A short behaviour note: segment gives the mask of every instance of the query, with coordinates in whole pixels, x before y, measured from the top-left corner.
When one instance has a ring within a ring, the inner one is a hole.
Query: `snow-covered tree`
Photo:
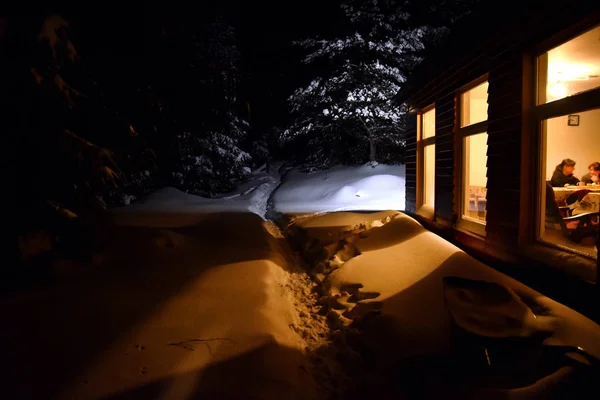
[[[351,29],[342,37],[327,39],[311,38],[296,43],[308,52],[303,61],[320,72],[307,86],[297,89],[288,99],[296,119],[281,137],[285,143],[303,141],[308,146],[307,161],[326,165],[338,162],[359,163],[378,160],[378,151],[382,146],[397,147],[400,159],[404,144],[403,135],[404,111],[391,103],[392,97],[398,92],[407,76],[421,60],[425,44],[436,40],[448,31],[445,25],[424,25],[408,11],[414,9],[409,0],[349,0],[341,6]],[[439,18],[445,24],[452,22],[445,18]],[[429,1],[432,6],[436,4],[441,9],[439,4]],[[453,11],[449,15],[457,15]]]
[[[247,126],[246,122],[230,114],[228,123],[218,131],[211,131],[198,136],[188,132],[184,132],[178,135],[181,159],[180,170],[174,173],[175,184],[191,192],[209,196],[231,190],[235,184],[248,178],[251,171],[248,165],[251,160],[250,155],[240,148],[240,142],[246,134]]]
[[[78,217],[100,212],[106,207],[127,203],[131,198],[147,192],[152,187],[153,155],[144,131],[114,96],[97,82],[101,79],[111,81],[114,76],[95,68],[97,60],[79,33],[73,31],[78,18],[51,13],[46,14],[38,11],[28,14],[24,12],[2,18],[3,29],[0,35],[0,56],[3,61],[1,80],[0,102],[4,111],[3,126],[10,145],[5,165],[15,183],[6,185],[11,188],[11,196],[20,215],[19,223],[7,230],[18,240],[12,242],[16,250],[12,254],[31,260],[54,251],[56,256],[69,243],[73,244]],[[121,87],[117,96],[133,102],[130,95],[135,89]],[[147,115],[145,103],[141,102],[139,115]],[[82,250],[81,246],[73,245],[73,249]]]
[[[13,67],[28,71],[30,75],[16,82],[22,92],[21,99],[31,103],[18,105],[21,118],[15,123],[19,125],[21,140],[20,145],[28,146],[28,156],[45,168],[34,171],[24,168],[29,174],[28,179],[38,186],[35,196],[39,201],[57,204],[78,214],[84,214],[92,209],[127,202],[131,194],[143,192],[143,187],[149,185],[149,176],[152,169],[152,155],[147,142],[132,122],[130,116],[113,106],[111,99],[96,85],[90,69],[84,62],[71,38],[70,22],[55,13],[40,20],[36,18],[20,32],[15,32],[15,36],[32,42],[22,59],[26,64]]]
[[[223,20],[219,19],[197,27],[190,24],[172,35],[178,35],[176,41],[186,46],[175,54],[178,76],[175,80],[189,96],[180,96],[172,101],[176,108],[177,132],[179,155],[177,164],[173,175],[176,185],[189,192],[204,195],[212,195],[233,189],[237,183],[249,177],[251,156],[241,148],[248,133],[248,123],[237,115],[237,96],[240,74],[238,70],[240,54],[235,43],[234,29]]]

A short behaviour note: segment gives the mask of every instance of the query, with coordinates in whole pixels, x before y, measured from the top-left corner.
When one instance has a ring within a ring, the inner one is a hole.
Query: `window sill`
[[[434,208],[428,205],[424,205],[417,209],[416,215],[418,215],[424,218],[431,220],[433,220],[435,215]]]
[[[569,275],[579,278],[591,283],[597,283],[598,272],[597,269],[597,261],[588,257],[566,250],[561,249],[547,244],[539,243],[535,243],[521,247],[520,253],[529,258],[547,265],[557,270],[561,270]]]
[[[464,233],[480,238],[484,239],[486,236],[486,225],[467,220],[468,219],[460,219],[456,226],[456,229]]]

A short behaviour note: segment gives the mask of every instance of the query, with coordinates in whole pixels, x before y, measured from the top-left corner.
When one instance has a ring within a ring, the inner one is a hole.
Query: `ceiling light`
[[[565,81],[584,80],[588,80],[591,70],[586,64],[574,63],[554,62],[549,64],[548,69],[548,81],[552,82]]]
[[[567,86],[564,83],[560,82],[555,82],[548,87],[548,93],[552,98],[557,99],[563,98],[567,96],[568,92]]]

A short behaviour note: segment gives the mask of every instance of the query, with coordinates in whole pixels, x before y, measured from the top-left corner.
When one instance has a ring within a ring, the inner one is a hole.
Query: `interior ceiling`
[[[471,99],[487,99],[488,93],[488,88],[489,84],[487,81],[477,86],[470,90],[469,89],[469,94]]]
[[[549,64],[583,64],[588,68],[593,70],[593,72],[600,73],[600,25],[593,29],[553,49],[548,52],[548,60]]]
[[[553,49],[548,52],[548,90],[559,81],[564,93],[556,94],[548,94],[549,98],[556,99],[595,88],[600,86],[600,25]],[[467,91],[471,99],[487,99],[488,93],[488,81]]]
[[[600,80],[600,25],[553,49],[548,52],[548,77],[549,81],[565,81],[563,82],[578,81],[583,82],[592,80],[597,81],[592,85],[597,86]],[[587,86],[591,83],[587,83],[582,86]]]
[[[548,52],[548,91],[556,90],[557,82],[564,87],[557,93],[549,94],[549,98],[560,98],[595,88],[600,86],[600,25],[553,49]]]

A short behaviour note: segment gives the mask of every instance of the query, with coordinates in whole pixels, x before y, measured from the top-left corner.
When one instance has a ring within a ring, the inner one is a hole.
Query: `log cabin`
[[[406,149],[406,211],[425,226],[492,265],[498,265],[528,277],[528,283],[546,292],[554,290],[564,294],[561,300],[578,308],[578,300],[587,303],[598,295],[598,215],[600,200],[600,186],[559,186],[551,184],[555,168],[568,174],[572,171],[558,166],[565,158],[575,161],[574,176],[581,179],[593,162],[600,162],[600,3],[579,0],[558,2],[508,0],[495,7],[487,4],[460,20],[442,44],[433,48],[407,80],[393,101],[407,110]]]

